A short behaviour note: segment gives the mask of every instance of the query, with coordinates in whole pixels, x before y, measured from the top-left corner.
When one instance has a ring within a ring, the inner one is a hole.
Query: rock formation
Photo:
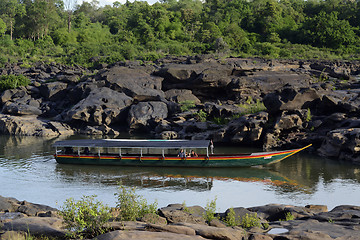
[[[101,69],[86,69],[79,66],[70,67],[57,64],[37,64],[30,68],[23,68],[18,64],[9,64],[0,70],[2,74],[23,74],[33,82],[28,86],[1,92],[0,103],[2,111],[0,117],[0,132],[4,134],[43,136],[53,136],[77,134],[85,134],[118,135],[124,132],[145,134],[150,138],[212,139],[218,142],[257,146],[265,149],[290,148],[313,144],[313,151],[327,157],[359,163],[358,136],[360,107],[359,90],[360,86],[357,76],[360,72],[359,62],[333,61],[314,61],[249,59],[231,58],[218,60],[210,57],[195,56],[160,59],[154,62],[120,62],[105,66]]]

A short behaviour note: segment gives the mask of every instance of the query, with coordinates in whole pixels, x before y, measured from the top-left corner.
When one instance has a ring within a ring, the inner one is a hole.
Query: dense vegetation
[[[78,64],[89,66],[102,62],[109,63],[127,59],[152,60],[169,54],[174,55],[216,54],[220,56],[260,56],[272,58],[335,58],[358,59],[360,51],[359,37],[360,33],[360,2],[351,0],[204,0],[166,0],[150,5],[146,2],[139,1],[122,3],[116,2],[111,6],[99,7],[99,3],[95,0],[78,4],[73,0],[0,0],[0,65],[7,62],[22,61],[24,65],[41,60],[46,62],[55,61],[67,64]]]

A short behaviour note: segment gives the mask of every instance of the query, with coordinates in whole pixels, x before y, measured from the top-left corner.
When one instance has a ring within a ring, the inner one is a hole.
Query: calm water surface
[[[57,164],[53,156],[54,150],[51,146],[56,139],[49,140],[41,138],[29,137],[16,137],[0,136],[0,195],[59,208],[68,197],[79,199],[85,195],[97,195],[100,200],[111,206],[115,206],[117,200],[113,194],[117,192],[118,182],[122,181],[123,186],[137,186],[137,193],[145,197],[149,203],[157,200],[159,208],[172,203],[185,203],[189,206],[194,205],[206,206],[207,202],[217,199],[216,203],[219,211],[224,211],[230,207],[249,207],[274,203],[289,204],[303,206],[310,204],[325,204],[330,209],[338,205],[348,204],[353,205],[360,205],[360,167],[337,162],[306,154],[298,154],[281,162],[266,168],[195,169],[179,168],[144,168],[66,165]],[[245,151],[250,149],[220,148],[214,148],[218,152]]]

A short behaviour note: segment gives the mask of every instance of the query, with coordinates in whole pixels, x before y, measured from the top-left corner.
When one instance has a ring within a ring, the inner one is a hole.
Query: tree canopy
[[[152,60],[166,55],[225,54],[235,56],[263,56],[273,58],[287,58],[291,57],[302,58],[328,58],[332,57],[358,59],[360,51],[359,42],[360,2],[343,0],[195,0],[163,0],[151,5],[143,1],[121,3],[116,1],[112,6],[99,7],[99,1],[83,2],[77,5],[75,0],[25,0],[0,0],[0,53],[8,59],[59,61],[68,64],[90,65],[96,63],[108,63],[128,59]]]

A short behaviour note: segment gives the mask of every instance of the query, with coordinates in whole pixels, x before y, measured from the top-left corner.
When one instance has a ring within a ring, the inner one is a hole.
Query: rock
[[[224,223],[217,218],[216,218],[212,220],[208,223],[210,227],[211,226],[221,228],[225,228],[226,226]]]
[[[109,125],[116,122],[123,121],[125,117],[125,112],[127,108],[131,105],[133,99],[122,93],[120,93],[105,87],[103,87],[92,91],[86,98],[82,100],[66,112],[64,117],[66,122],[77,120],[87,123],[91,125],[99,125],[104,124]]]
[[[68,84],[60,82],[49,82],[51,83],[46,83],[41,85],[40,88],[40,92],[43,97],[47,100],[54,101],[58,101],[66,99],[67,92],[67,88]]]
[[[4,223],[3,230],[8,231],[18,231],[27,233],[33,236],[41,236],[43,235],[53,237],[65,237],[65,231],[61,229],[63,227],[61,219],[57,218],[49,218],[45,217],[41,218],[37,217],[26,217],[28,218],[23,218],[12,220],[14,221]]]
[[[162,217],[159,216],[159,215],[151,213],[148,213],[147,215],[146,213],[144,217],[142,217],[141,221],[144,222],[151,224],[162,225],[166,225],[167,223],[166,219]]]
[[[284,236],[290,239],[315,239],[313,240],[322,239],[360,239],[360,234],[359,227],[348,226],[340,225],[335,223],[329,222],[320,222],[316,220],[297,220],[295,221],[285,221],[276,223],[289,230],[289,232]]]
[[[178,137],[178,136],[177,132],[173,131],[164,131],[162,132],[161,132],[159,136],[160,136],[161,139],[166,139],[170,140],[173,139],[177,139]]]
[[[0,133],[10,135],[34,136],[49,137],[59,136],[60,135],[73,134],[74,132],[70,130],[72,128],[64,123],[60,124],[52,124],[52,122],[48,120],[43,120],[38,118],[34,116],[12,116],[4,114],[0,114]],[[62,127],[57,128],[57,125]]]
[[[245,110],[233,104],[221,104],[221,105],[209,102],[208,102],[204,104],[204,110],[207,114],[208,112],[209,117],[219,117],[223,118],[230,117],[234,116],[234,115],[242,113]]]
[[[154,126],[153,122],[160,121],[163,119],[167,118],[168,114],[168,110],[166,104],[162,102],[156,102],[152,101],[150,102],[141,102],[135,105],[132,105],[129,112],[128,121],[129,127],[132,129],[139,129],[146,128],[152,126]]]
[[[57,211],[57,209],[44,205],[39,204],[29,203],[25,201],[24,200],[18,208],[17,211],[25,214],[29,216],[36,216],[40,214],[40,213],[44,213],[50,211]]]
[[[236,143],[253,143],[259,141],[262,137],[263,130],[268,120],[268,113],[264,112],[261,112],[256,114],[251,114],[243,116],[237,119],[235,119],[230,122],[223,128],[217,131],[214,136],[214,141],[230,141]]]
[[[202,208],[197,208],[191,209],[191,208],[185,211],[182,204],[176,204],[174,205],[170,205],[166,207],[162,208],[159,209],[159,215],[166,218],[169,223],[175,223],[184,222],[200,224],[205,224],[205,219],[201,216],[199,215],[205,210]]]
[[[277,120],[277,121],[274,126],[275,131],[277,130],[284,131],[282,130],[287,130],[295,128],[302,128],[303,121],[302,120],[300,116],[296,114],[292,114],[287,111],[283,111],[281,115]]]
[[[9,201],[9,199],[4,197],[0,196],[0,212],[13,212],[15,209],[13,205]]]
[[[13,115],[37,115],[37,116],[42,114],[42,111],[37,107],[32,106],[28,104],[17,103],[13,103],[9,102],[3,105],[2,113]]]
[[[220,228],[204,225],[188,223],[178,223],[175,225],[181,226],[185,226],[194,229],[197,235],[199,235],[205,238],[213,239],[234,240],[241,240],[245,238],[247,235],[245,230],[239,227],[234,227]]]
[[[109,222],[110,228],[114,230],[118,230],[133,231],[145,231],[148,224],[143,222],[133,221],[123,221],[119,222]]]
[[[342,205],[336,207],[330,211],[328,212],[321,212],[317,214],[313,217],[312,218],[322,222],[332,222],[344,224],[347,222],[351,225],[354,225],[349,223],[353,222],[355,224],[359,224],[360,222],[360,206]]]
[[[312,216],[315,214],[309,209],[311,208],[292,206],[293,205],[273,204],[269,204],[267,205],[247,208],[248,210],[252,212],[256,212],[258,217],[265,219],[268,221],[274,221],[285,220],[286,216],[289,212],[294,218],[299,218]]]
[[[265,96],[263,100],[264,104],[268,111],[273,113],[282,110],[295,110],[299,109],[312,107],[312,103],[316,100],[320,98],[319,94],[313,89],[310,88],[297,90],[294,88],[287,87],[273,93],[270,93]]]
[[[116,136],[120,134],[119,132],[111,128],[106,125],[102,125],[100,126],[86,126],[85,129],[81,129],[80,132],[80,134],[89,135],[107,135]]]
[[[341,160],[351,161],[356,162],[360,162],[360,128],[351,128],[347,129],[337,129],[329,132],[326,137],[320,148],[318,149],[318,153],[323,156],[337,158]]]
[[[11,231],[7,231],[4,233],[0,234],[0,239],[5,240],[24,240],[28,239],[26,237],[27,233],[23,232]]]
[[[161,89],[162,78],[152,76],[149,74],[139,69],[133,69],[125,67],[114,66],[108,70],[104,71],[100,74],[100,78],[105,81],[106,86],[116,91],[123,92],[127,95],[133,97],[145,96],[164,97],[164,94]]]
[[[232,66],[224,64],[220,64],[214,61],[209,62],[192,64],[168,64],[163,67],[157,72],[154,73],[164,78],[163,85],[163,90],[178,89],[188,89],[193,91],[197,95],[205,96],[209,96],[209,93],[215,94],[215,93],[219,94],[219,89],[224,89],[231,81]],[[226,93],[223,90],[222,93]]]
[[[199,104],[202,102],[194,95],[193,94],[191,90],[183,89],[171,89],[165,92],[165,98],[170,101],[172,101],[178,103],[187,102],[191,102],[195,104]]]
[[[242,220],[244,216],[248,215],[251,216],[255,215],[254,213],[245,208],[241,207],[235,207],[237,208],[232,208],[234,212],[235,216],[235,222],[241,223]],[[224,214],[224,219],[228,219],[227,218],[230,212],[230,209],[227,209]]]
[[[170,225],[165,225],[148,224],[147,228],[153,231],[162,232],[170,232],[174,233],[187,235],[191,235],[195,236],[196,235],[195,230],[189,227],[184,226]]]
[[[178,234],[169,232],[156,232],[126,231],[122,231],[116,230],[118,231],[113,231],[96,237],[94,240],[117,240],[139,239],[144,239],[165,240],[167,239],[172,240],[180,240],[195,239],[193,240],[200,239],[205,239],[199,236],[191,236],[182,234]]]
[[[255,234],[251,234],[248,239],[249,240],[273,240],[273,238],[269,236],[264,235],[256,233]]]

